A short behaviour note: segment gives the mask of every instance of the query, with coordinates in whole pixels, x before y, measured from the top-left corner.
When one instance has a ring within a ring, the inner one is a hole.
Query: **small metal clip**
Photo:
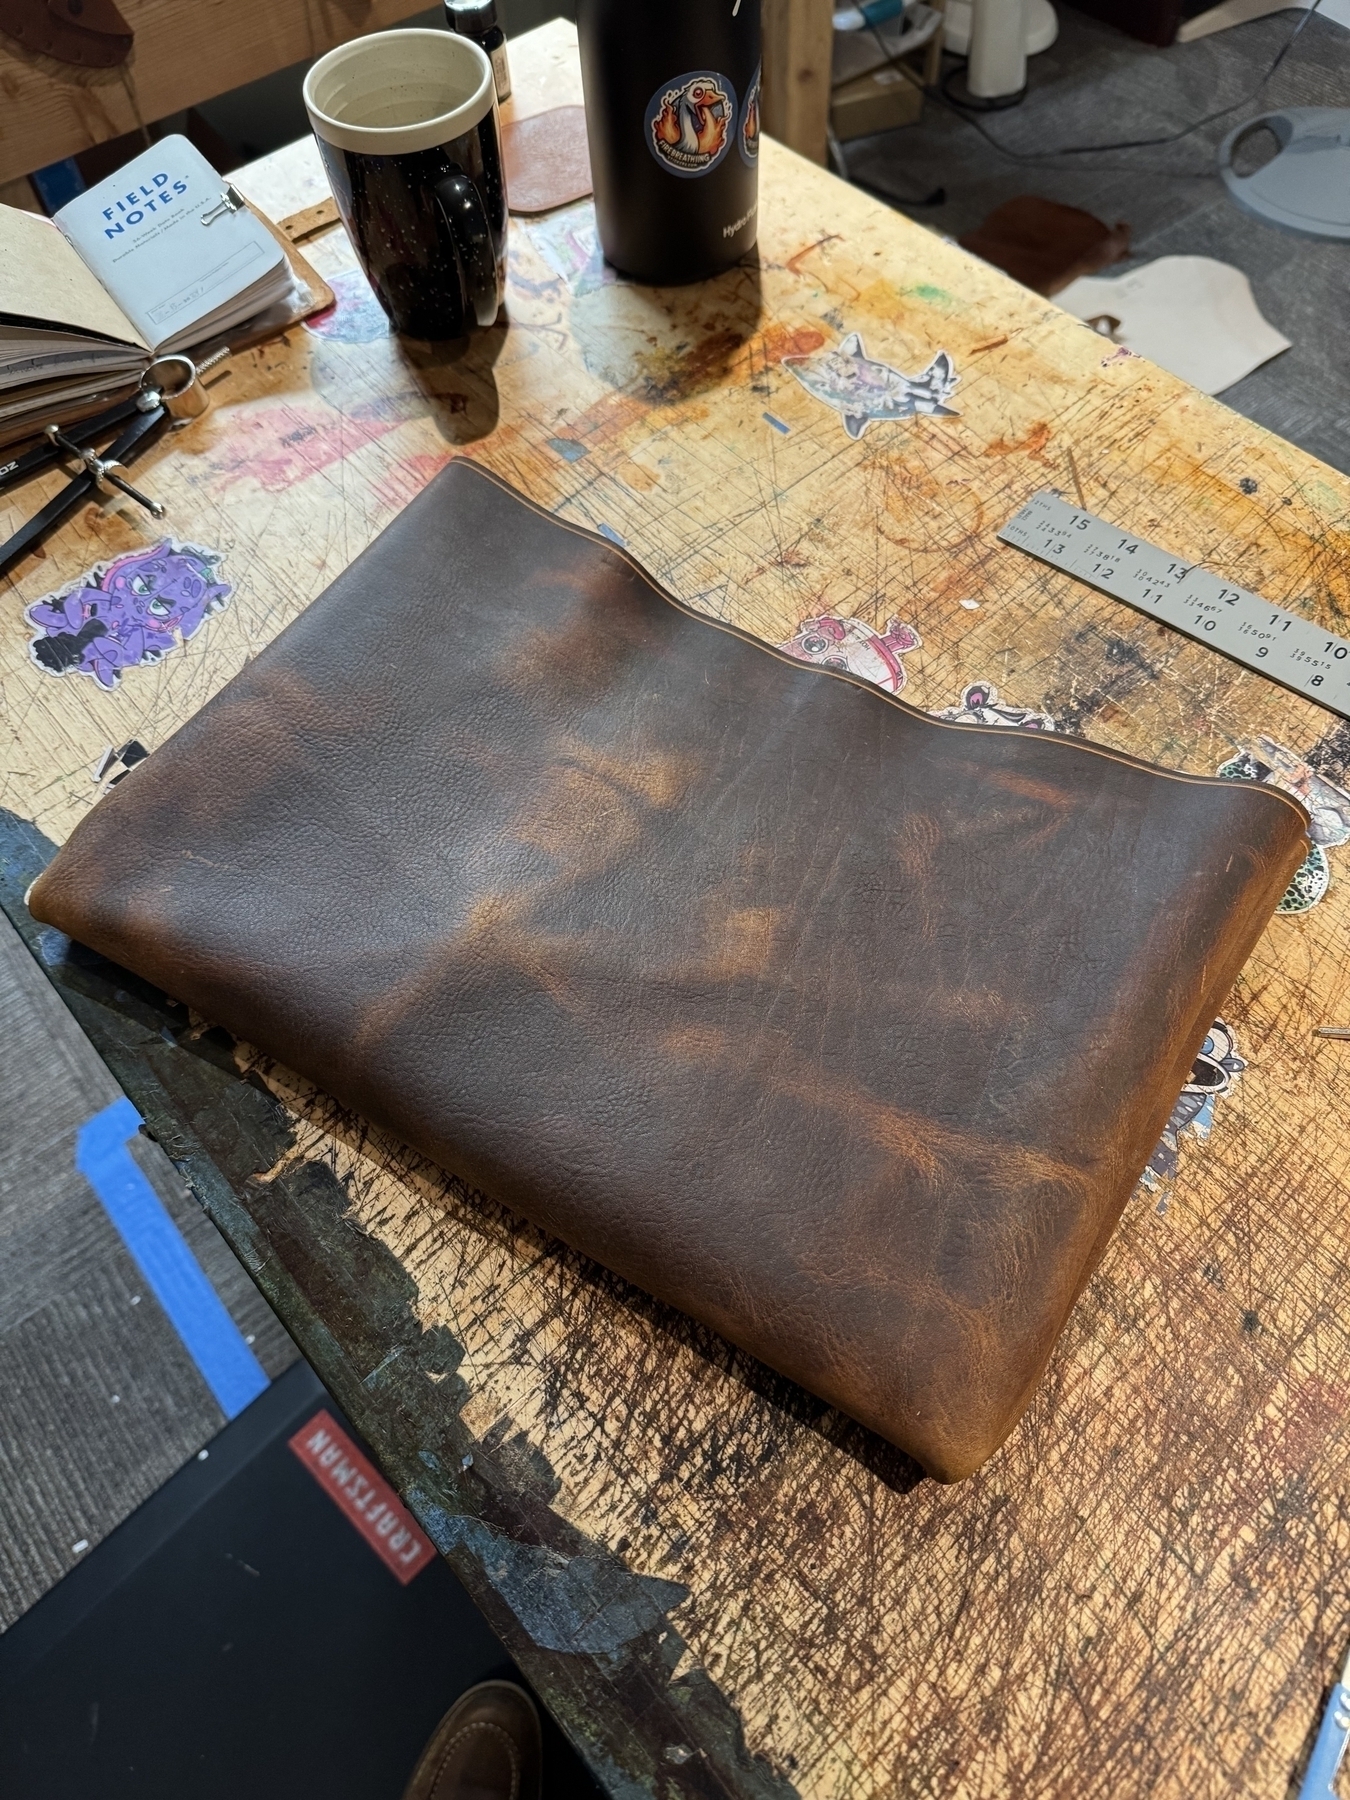
[[[233,186],[227,183],[218,203],[200,216],[200,225],[209,226],[218,219],[244,209],[246,202]]]

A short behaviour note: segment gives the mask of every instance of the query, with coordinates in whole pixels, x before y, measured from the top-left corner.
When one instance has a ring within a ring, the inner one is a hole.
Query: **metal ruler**
[[[1350,717],[1350,643],[1307,620],[1131,535],[1043,490],[1032,498],[997,535],[1002,540],[1157,619],[1342,716]]]

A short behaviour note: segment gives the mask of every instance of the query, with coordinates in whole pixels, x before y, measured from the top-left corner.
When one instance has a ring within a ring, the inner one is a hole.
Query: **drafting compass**
[[[129,463],[146,450],[170,420],[198,417],[208,404],[196,366],[188,356],[163,357],[150,366],[136,392],[101,412],[65,427],[48,425],[41,444],[0,466],[0,492],[63,460],[72,471],[69,484],[0,547],[0,574],[35,546],[75,508],[93,494],[116,491],[138,503],[155,519],[164,517],[165,506],[128,482],[124,471]],[[93,447],[115,433],[102,451]]]

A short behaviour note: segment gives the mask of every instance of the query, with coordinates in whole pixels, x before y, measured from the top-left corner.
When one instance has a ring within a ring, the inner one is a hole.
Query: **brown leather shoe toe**
[[[467,1690],[445,1714],[424,1749],[402,1800],[540,1800],[541,1739],[538,1715],[530,1698],[521,1687],[506,1681],[488,1681]]]

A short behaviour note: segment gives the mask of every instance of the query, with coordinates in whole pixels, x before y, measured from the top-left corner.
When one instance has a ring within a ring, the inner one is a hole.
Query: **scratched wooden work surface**
[[[1230,1084],[1134,1198],[1022,1424],[979,1475],[946,1488],[755,1364],[499,1212],[272,1068],[92,967],[61,972],[63,991],[271,1299],[614,1794],[801,1796],[1284,1796],[1305,1759],[1327,1682],[1350,1637],[1345,1403],[1350,1380],[1350,1257],[1345,1120],[1350,1048],[1310,1037],[1313,1024],[1346,1016],[1350,859],[1335,826],[1350,734],[1335,718],[995,542],[995,531],[1033,491],[1053,484],[1121,524],[1345,631],[1350,481],[1072,322],[1049,304],[771,143],[763,150],[760,246],[755,262],[701,287],[658,293],[614,282],[599,264],[589,206],[513,225],[508,321],[464,350],[403,346],[389,336],[338,229],[307,246],[340,297],[335,313],[239,359],[217,385],[215,409],[141,466],[180,537],[222,551],[232,602],[156,666],[127,669],[112,693],[81,673],[56,679],[32,663],[20,607],[144,538],[138,521],[90,509],[12,577],[0,625],[10,908],[24,926],[19,882],[97,801],[100,754],[135,737],[152,749],[318,594],[454,453],[476,458],[564,517],[615,534],[682,598],[777,642],[818,615],[913,626],[905,697],[941,709],[974,682],[1117,748],[1204,773],[1269,738],[1321,775],[1330,889],[1316,906],[1272,921],[1231,1001]],[[855,331],[870,355],[913,375],[946,349],[960,376],[951,416],[874,423],[856,442],[783,363],[834,347]],[[257,180],[306,185],[301,154]],[[0,519],[4,529],[45,490],[29,488]]]

